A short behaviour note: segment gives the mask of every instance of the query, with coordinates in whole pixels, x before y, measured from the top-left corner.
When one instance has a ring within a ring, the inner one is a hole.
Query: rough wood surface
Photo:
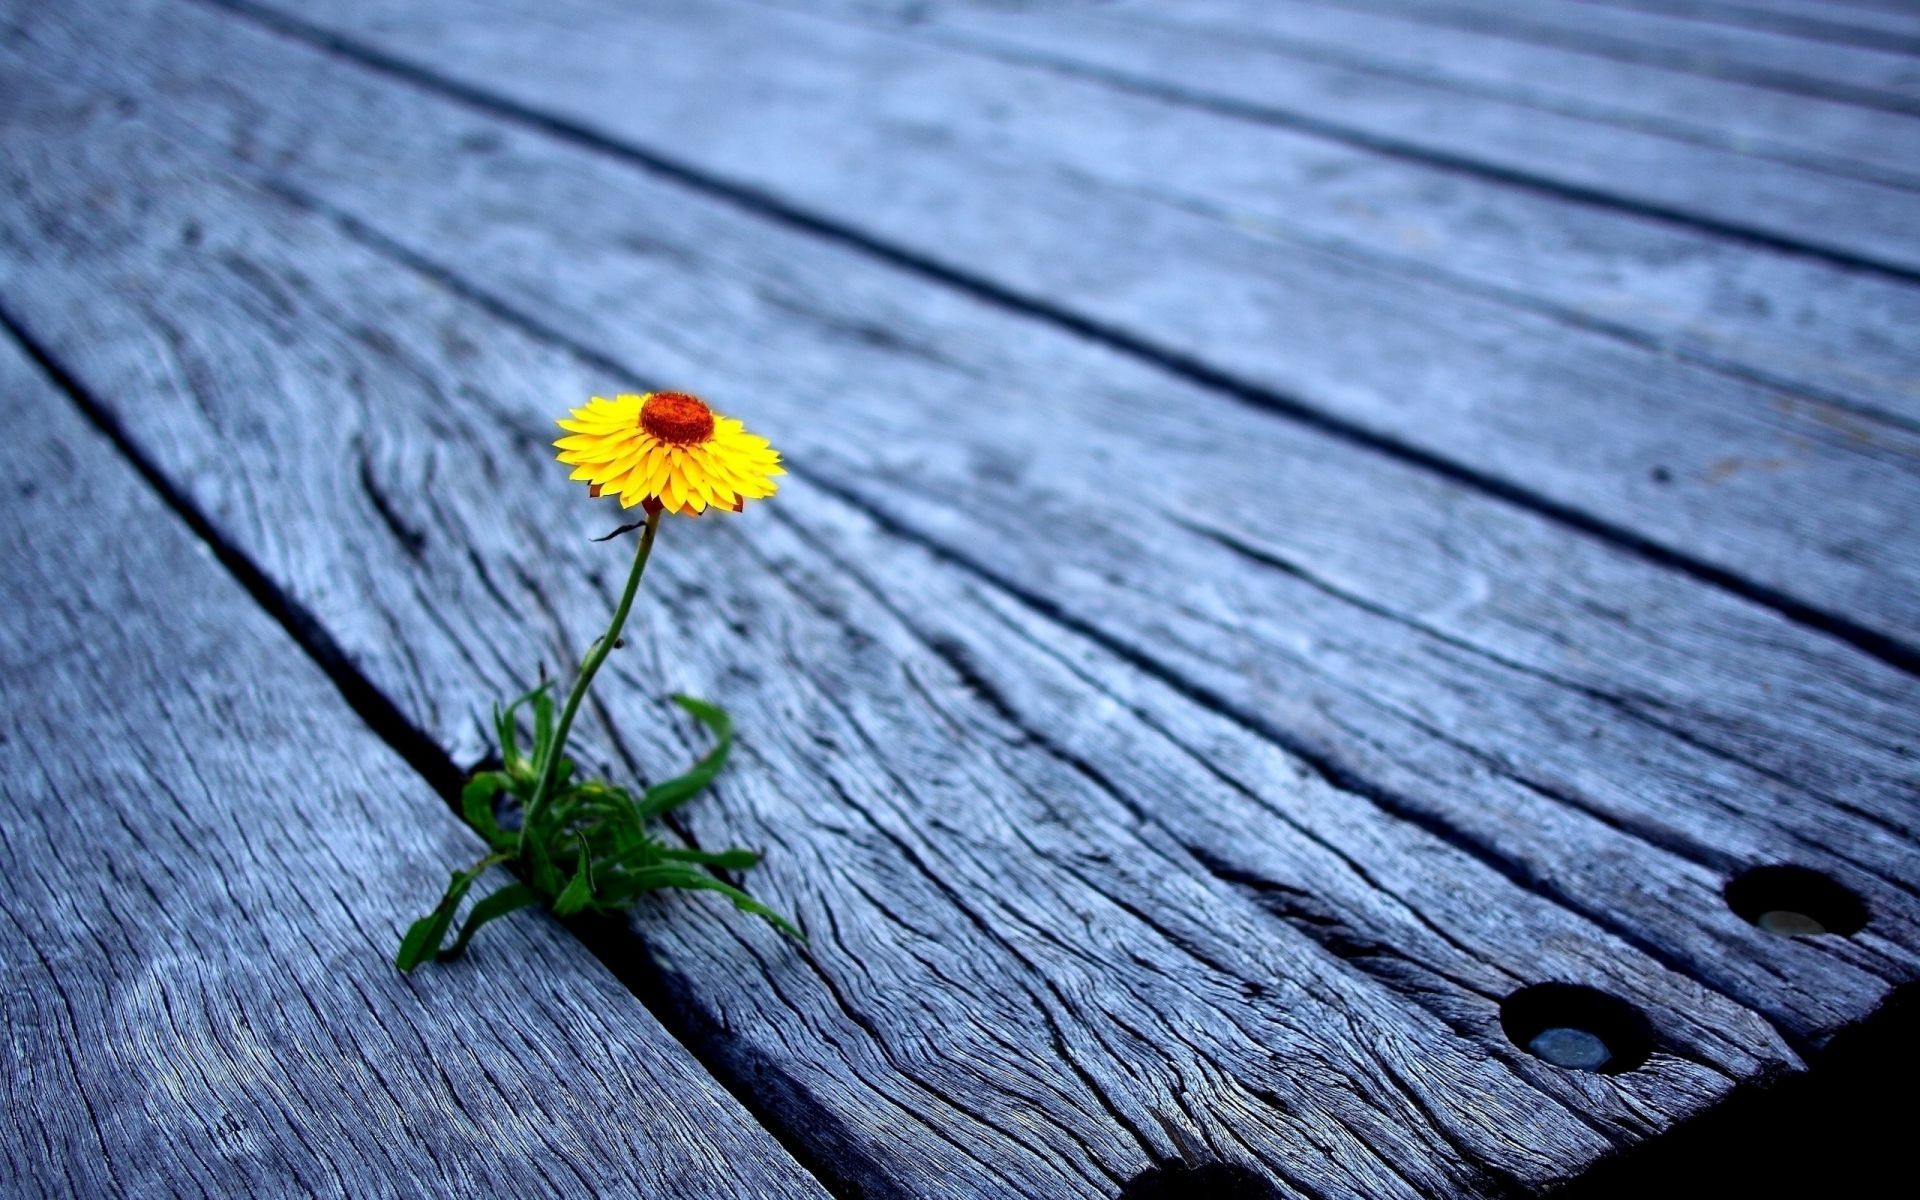
[[[1417,21],[1405,15],[1339,6],[1338,0],[1295,0],[1291,3],[1256,5],[1237,0],[1203,0],[1174,6],[1133,3],[1103,9],[1131,23],[1175,27],[1232,38],[1271,55],[1270,67],[1283,70],[1293,59],[1313,60],[1496,102],[1539,108],[1573,119],[1636,129],[1653,136],[1909,188],[1919,182],[1920,120],[1842,102],[1800,95],[1711,75],[1699,75]],[[1398,129],[1400,137],[1420,138],[1423,125]]]
[[[813,439],[831,456],[829,481],[939,541],[949,553],[1103,628],[1181,676],[1219,674],[1202,648],[1214,633],[1187,591],[1193,579],[1230,581],[1246,658],[1262,645],[1292,661],[1302,644],[1347,645],[1363,616],[1431,648],[1410,659],[1302,664],[1367,696],[1397,695],[1429,716],[1474,713],[1458,737],[1494,763],[1559,763],[1537,785],[1602,776],[1636,815],[1663,806],[1657,798],[1631,799],[1650,760],[1660,777],[1722,779],[1729,798],[1753,791],[1756,769],[1780,778],[1759,792],[1794,789],[1777,814],[1835,852],[1900,863],[1912,774],[1900,747],[1909,682],[1803,632],[1781,646],[1775,619],[1365,453],[1346,450],[1100,354],[1068,355],[1061,339],[953,332],[954,312],[986,312],[902,289],[901,275],[739,216],[623,166],[361,78],[339,104],[381,132],[348,127],[325,109],[271,100],[281,80],[302,79],[301,96],[343,87],[326,56],[282,52],[262,61],[242,51],[276,40],[211,19],[163,22],[152,41],[232,63],[217,89],[194,90],[183,73],[158,80],[190,129],[222,129],[246,157],[273,164],[269,177],[356,221],[362,237],[386,238],[506,310],[627,361],[653,362],[662,350],[802,415],[830,396],[834,428],[793,420],[787,444]],[[1485,693],[1512,697],[1489,711],[1478,693],[1455,709],[1433,706],[1464,686],[1448,638],[1486,655]],[[1094,541],[1041,524],[1010,537],[1011,523],[1066,508],[1069,495],[1108,528]],[[1287,673],[1235,679],[1230,669],[1216,691],[1252,713],[1268,706]],[[1821,836],[1826,794],[1893,827]],[[1134,512],[1131,495],[1101,498],[1129,478],[1168,487],[1172,513]],[[1083,444],[1025,453],[1022,429],[1073,429]],[[897,397],[922,395],[949,418],[940,429],[921,429]],[[1234,502],[1186,511],[1175,498],[1188,478]],[[1019,404],[981,406],[983,380],[1021,391]],[[848,443],[836,426],[845,421],[914,449],[902,459],[873,433]],[[1564,734],[1594,723],[1620,732],[1610,748]],[[1665,724],[1673,741],[1649,758],[1647,722]],[[600,190],[637,198],[634,207],[608,210],[590,200]],[[1138,546],[1163,546],[1178,567],[1144,564]],[[1306,690],[1297,701],[1310,729],[1323,724]],[[250,79],[256,100],[234,108],[230,91]],[[1774,702],[1784,689],[1811,699],[1812,710]],[[1277,561],[1248,572],[1249,548]],[[1147,604],[1144,627],[1119,618]],[[845,348],[815,349],[821,330]],[[1645,614],[1618,607],[1631,595]]]
[[[1438,25],[1477,29],[1529,43],[1563,47],[1598,56],[1661,66],[1670,70],[1743,80],[1785,91],[1828,98],[1909,115],[1920,112],[1920,73],[1911,57],[1896,50],[1820,44],[1801,37],[1688,20],[1645,11],[1630,11],[1572,0],[1529,4],[1522,9],[1498,0],[1328,0],[1345,6],[1387,10]]]
[[[1908,598],[1920,583],[1920,551],[1899,515],[1915,505],[1920,423],[1837,385],[1795,390],[1773,375],[1678,359],[1590,322],[1404,269],[1399,261],[1229,227],[1251,196],[1258,225],[1299,180],[1299,159],[1269,177],[1260,127],[1159,102],[1124,108],[1118,94],[883,34],[749,5],[572,3],[552,22],[529,6],[494,5],[486,22],[465,19],[466,9],[357,1],[301,12],[457,89],[502,94],[537,120],[571,122],[584,139],[610,139],[641,160],[715,177],[990,291],[1006,292],[1067,328],[1091,329],[1237,391],[1249,405],[1349,426],[1412,457],[1630,542],[1643,539],[1777,604],[1811,606],[1825,627],[1850,629],[1911,663],[1920,622]],[[1508,211],[1501,189],[1474,186],[1453,219],[1539,231],[1556,227],[1549,215]],[[1603,268],[1642,306],[1663,293],[1637,266],[1654,247],[1627,239]],[[1791,325],[1828,293],[1781,286],[1778,277],[1752,295],[1807,297],[1777,324]],[[651,86],[640,104],[623,91],[642,45]],[[1118,178],[1097,163],[1169,163],[1155,178]],[[1417,191],[1379,198],[1383,212],[1428,213]],[[1168,203],[1158,178],[1210,181]],[[1895,357],[1910,358],[1912,341],[1887,329]],[[1910,313],[1916,291],[1880,291]],[[1061,105],[1060,116],[1027,138],[1021,131]],[[1911,366],[1897,389],[1912,396]]]
[[[1892,0],[1893,6],[1878,6],[1871,0],[1857,4],[1822,0],[1588,0],[1640,12],[1655,12],[1709,23],[1747,27],[1838,44],[1912,53],[1920,52],[1920,10],[1902,0]]]
[[[909,64],[919,112],[936,103],[950,125],[993,129],[1002,149],[1015,137],[1077,175],[1106,178],[1229,220],[1240,230],[1339,246],[1345,255],[1419,265],[1430,276],[1549,312],[1565,322],[1604,330],[1727,369],[1761,374],[1789,390],[1811,389],[1920,420],[1920,370],[1903,330],[1915,321],[1913,288],[1779,253],[1686,232],[1603,204],[1582,205],[1523,186],[1545,182],[1524,173],[1509,186],[1463,186],[1459,171],[1365,144],[1326,124],[1298,129],[1246,119],[1209,119],[1204,109],[1183,115],[1127,94],[1056,83],[1035,103],[1029,70],[965,73],[929,54]],[[1444,55],[1446,69],[1525,77],[1534,89],[1583,85],[1581,96],[1665,105],[1737,130],[1740,152],[1760,152],[1735,113],[1773,132],[1808,129],[1824,148],[1851,138],[1887,166],[1920,134],[1920,122],[1832,106],[1853,116],[1849,131],[1805,98],[1772,94],[1771,108],[1713,78],[1688,91],[1688,77],[1582,76],[1575,66],[1607,63],[1486,37],[1469,44],[1447,43],[1444,29],[1401,21],[1398,37],[1367,26],[1335,26],[1368,54]],[[1201,70],[1161,75],[1187,88],[1254,86],[1284,67],[1254,30],[1239,29],[1237,44],[1209,44]],[[1205,18],[1209,5],[1153,8],[1156,17]],[[1152,65],[1157,42],[1149,31],[1133,62]],[[1019,122],[1008,121],[1006,96],[1021,97]],[[857,13],[890,10],[843,0],[840,8]],[[940,26],[909,25],[922,38],[939,38]],[[1452,106],[1436,104],[1434,120],[1452,122]],[[1423,127],[1412,122],[1400,131],[1416,137]],[[1221,348],[1208,346],[1204,356],[1220,361]]]
[[[1247,0],[1205,0],[1196,13],[1182,9],[1166,16],[1152,3],[1014,12],[985,3],[950,2],[903,9],[917,27],[1011,52],[1023,48],[1039,62],[1118,72],[1117,78],[1151,81],[1172,92],[1299,123],[1314,123],[1387,146],[1493,175],[1518,175],[1717,227],[1736,226],[1910,274],[1920,262],[1909,228],[1914,208],[1911,180],[1894,145],[1886,148],[1894,176],[1856,171],[1833,173],[1825,163],[1801,164],[1708,138],[1677,139],[1663,132],[1523,103],[1497,93],[1473,93],[1400,72],[1378,70],[1371,57],[1354,58],[1355,51],[1299,53],[1292,6]],[[1914,115],[1861,110],[1850,124],[1875,127],[1910,145]],[[1815,103],[1802,120],[1816,125],[1825,109]],[[1848,229],[1832,227],[1838,213],[1847,213]],[[872,11],[866,0],[851,0],[856,8]]]
[[[597,745],[625,763],[678,762],[687,748],[646,699],[677,685],[726,699],[751,733],[742,765],[690,825],[702,840],[744,836],[774,850],[754,884],[814,933],[811,958],[692,900],[640,916],[666,998],[710,1062],[753,1088],[838,1180],[882,1194],[1105,1194],[1156,1157],[1221,1157],[1260,1164],[1296,1195],[1466,1195],[1561,1177],[1794,1056],[1742,1003],[1810,1042],[1863,1013],[1913,962],[1907,679],[1766,613],[1376,456],[1267,421],[1190,385],[587,152],[472,114],[234,23],[150,5],[93,34],[95,84],[126,103],[76,100],[57,19],[25,26],[49,74],[10,58],[9,89],[43,99],[13,139],[3,293],[24,323],[245,553],[314,612],[355,665],[447,746],[470,755],[483,699],[578,644],[601,618],[611,556],[573,540],[582,502],[544,459],[555,396],[698,373],[774,433],[806,473],[745,529],[705,522],[671,531],[649,638],[606,696],[631,741]],[[1557,1073],[1504,1043],[1494,1004],[1516,982],[1549,977],[1585,980],[1649,1009],[1663,1048],[1646,1070],[1610,1078]],[[1722,871],[1783,852],[1830,868],[1870,895],[1876,923],[1853,942],[1766,940],[1719,905]],[[1166,488],[1161,512],[1088,482],[1092,472]],[[1290,528],[1232,512],[1276,478]],[[165,73],[174,47],[221,71]]]
[[[6,1040],[0,1055],[0,1173],[9,1196],[351,1196],[624,1194],[752,1199],[824,1194],[580,945],[545,918],[515,921],[460,967],[403,978],[390,965],[398,935],[444,882],[447,867],[485,852],[423,781],[346,706],[323,674],[9,339],[0,346],[0,410],[9,431],[1,456],[0,675],[9,702],[0,735],[8,767],[0,799],[0,978]]]

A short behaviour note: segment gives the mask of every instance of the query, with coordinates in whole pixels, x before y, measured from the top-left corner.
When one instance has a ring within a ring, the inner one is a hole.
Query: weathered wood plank
[[[863,628],[867,628],[875,623],[868,620],[857,620],[853,623]],[[516,361],[521,361],[524,359],[524,355],[520,355],[520,353],[512,353],[508,356],[513,358]],[[821,590],[817,588],[807,588],[808,593],[817,593]],[[267,278],[272,278],[277,275],[284,276],[279,273],[273,273],[273,275],[267,275]],[[1238,832],[1239,837],[1244,837],[1244,829]],[[232,321],[223,321],[223,323],[214,323],[217,324],[232,324]],[[359,290],[355,290],[355,296],[361,296],[361,292]],[[1020,676],[1021,672],[1016,671],[1016,676]],[[845,691],[845,687],[841,687],[841,691]],[[1484,1010],[1482,1010],[1482,1016],[1484,1016]],[[374,307],[378,307],[378,305],[374,305]]]
[[[1765,30],[1803,38],[1912,54],[1920,52],[1920,10],[1910,6],[1904,11],[1884,7],[1827,3],[1816,0],[1746,0],[1733,4],[1719,0],[1593,0],[1616,7]]]
[[[1270,65],[1278,70],[1294,57],[1312,58],[1482,97],[1542,108],[1565,116],[1640,129],[1649,134],[1911,188],[1920,182],[1920,119],[1712,76],[1690,74],[1413,20],[1403,15],[1304,0],[1288,4],[1253,6],[1233,0],[1206,0],[1174,7],[1137,4],[1114,5],[1103,10],[1128,21],[1215,33],[1276,54]]]
[[[225,63],[213,109],[196,105],[189,75],[156,79],[135,102],[163,94],[187,127],[220,129],[276,179],[331,207],[376,248],[430,262],[440,278],[623,359],[704,373],[790,417],[783,440],[806,451],[817,477],[967,564],[1241,715],[1242,722],[1409,796],[1448,826],[1531,874],[1564,857],[1567,833],[1517,830],[1470,797],[1492,785],[1506,805],[1583,806],[1640,852],[1651,842],[1722,871],[1787,850],[1912,886],[1911,681],[1779,620],[1453,488],[1279,424],[1244,423],[1233,405],[1121,361],[1039,335],[841,252],[741,217],[633,170],[375,81],[343,79],[330,60],[219,21],[166,20],[130,36]],[[1629,914],[1633,934],[1716,973],[1744,955],[1684,950],[1719,915],[1642,909],[1636,879],[1574,872],[1553,882],[1590,912]],[[1185,500],[1137,513],[1128,497],[1105,500],[1117,480],[1151,480]],[[1790,1026],[1819,1037],[1832,1015],[1808,1017],[1806,997],[1785,1002]],[[929,430],[900,410],[901,396],[948,416]],[[1017,408],[980,407],[987,386],[1021,389]],[[1438,762],[1461,795],[1426,795]],[[465,713],[428,722],[452,738],[468,727]],[[1350,740],[1359,728],[1367,746],[1400,748],[1377,759]],[[829,428],[804,418],[831,396]],[[611,209],[592,198],[617,193],[634,201]],[[871,432],[848,444],[837,425]]]
[[[1456,175],[1284,129],[1248,130],[1240,122],[1168,115],[1160,106],[1109,94],[1102,103],[1069,104],[1077,90],[1063,86],[1022,104],[1016,132],[1077,174],[1111,178],[1203,208],[1197,197],[1210,197],[1238,227],[1279,231],[1295,240],[1334,240],[1348,255],[1397,258],[1445,278],[1547,306],[1561,319],[1596,326],[1705,361],[1761,374],[1786,390],[1806,389],[1888,405],[1912,422],[1920,419],[1920,368],[1902,331],[1917,320],[1914,289],[1667,228],[1659,224],[1503,188],[1463,187]],[[1662,87],[1637,77],[1591,78],[1584,95],[1619,89],[1668,103],[1751,137],[1758,129],[1805,130],[1826,146],[1840,134],[1833,124],[1799,107],[1766,107],[1749,89],[1722,96],[1698,89],[1727,89],[1725,80],[1672,77]],[[989,104],[964,99],[968,93],[1025,96],[1033,90],[1018,71],[947,85],[952,69],[917,60],[909,72],[924,104],[937,103],[956,127],[991,126],[1002,144],[1012,136]],[[1365,12],[1347,14],[1421,30],[1419,38],[1383,37],[1378,29],[1342,29],[1368,47],[1404,45],[1423,54],[1444,54],[1450,71],[1483,62],[1501,40],[1477,35],[1474,43],[1447,42],[1448,29]],[[1508,65],[1544,88],[1582,77],[1579,64],[1606,68],[1609,62],[1576,55],[1540,63],[1541,47],[1520,45]],[[1901,159],[1917,122],[1868,114],[1871,123],[1851,133],[1884,161]],[[1205,5],[1153,9],[1161,18],[1210,11]],[[1204,346],[1204,357],[1222,362],[1220,347]],[[1119,173],[1136,162],[1148,168],[1131,177]],[[1788,304],[1786,298],[1813,296],[1824,302]],[[1305,11],[1338,17],[1342,10],[1315,7]]]
[[[0,673],[9,701],[0,734],[10,764],[0,802],[0,970],[6,1031],[0,1164],[11,1196],[403,1196],[585,1192],[745,1198],[825,1195],[624,989],[550,920],[516,921],[464,966],[403,979],[390,965],[397,937],[455,864],[485,853],[433,792],[348,709],[324,676],[8,339],[0,347],[0,406],[10,433],[0,452],[0,551]]]
[[[744,536],[707,521],[672,531],[641,664],[615,666],[606,700],[632,737],[604,752],[651,762],[680,758],[679,731],[640,718],[642,697],[674,684],[725,697],[750,732],[741,767],[691,818],[699,836],[752,834],[775,851],[754,882],[813,932],[819,985],[764,971],[794,954],[761,931],[680,899],[637,918],[685,1021],[849,1180],[876,1193],[1103,1195],[1155,1157],[1222,1157],[1262,1166],[1288,1195],[1465,1195],[1551,1180],[1792,1058],[1762,1023],[1476,860],[1223,720],[803,478]],[[47,102],[19,146],[16,199],[7,206],[8,289],[32,307],[25,319],[247,549],[337,633],[345,651],[432,729],[473,729],[476,675],[503,689],[524,666],[495,657],[535,613],[552,622],[551,654],[599,618],[603,599],[548,580],[605,580],[607,549],[553,538],[580,502],[539,453],[551,401],[605,372],[356,243],[325,219],[210,172],[193,153],[115,124],[112,106]],[[1559,1074],[1499,1038],[1497,996],[1542,970],[1628,993],[1657,1014],[1661,1049],[1645,1069],[1613,1077]],[[620,211],[688,210],[701,237],[651,245],[684,266],[706,246],[749,287],[822,265],[852,288],[916,293],[857,257],[672,196],[627,171]],[[253,152],[286,166],[283,122],[339,103],[324,75],[277,70],[275,93],[244,92]],[[385,85],[344,133],[470,139],[486,126]],[[930,293],[917,300],[952,320],[953,346],[1088,352],[972,302]],[[685,292],[710,318],[670,322],[687,360],[716,353],[706,336],[754,312],[704,274]],[[788,314],[751,369],[849,360],[847,346]],[[55,254],[35,254],[25,230],[51,233],[84,196],[103,205]],[[1847,983],[1848,971],[1809,946],[1811,981]],[[1180,736],[1215,739],[1223,779]],[[247,54],[220,58],[224,78],[255,79]],[[855,359],[879,369],[899,353],[868,345]],[[119,404],[132,395],[177,397],[177,405]],[[490,161],[519,138],[493,129]],[[167,102],[155,93],[140,107],[164,123]],[[1138,371],[1093,354],[1092,370]],[[389,174],[394,202],[417,185]],[[231,489],[217,463],[245,472]]]
[[[464,10],[343,4],[324,16],[470,88],[499,88],[539,110],[789,203],[1046,310],[1245,384],[1255,403],[1325,415],[1571,516],[1675,553],[1822,614],[1825,624],[1912,646],[1920,621],[1908,599],[1920,581],[1920,552],[1898,515],[1915,504],[1916,425],[1801,391],[1668,358],[1557,313],[1542,313],[1305,237],[1280,241],[1222,227],[1221,219],[1136,193],[1142,178],[1099,189],[1057,156],[1071,146],[1100,161],[1142,161],[1124,141],[1116,154],[1072,133],[1082,126],[1121,138],[1154,129],[1158,148],[1203,145],[1220,151],[1193,159],[1193,172],[1256,170],[1264,143],[1234,143],[1254,128],[1160,106],[1102,117],[1115,97],[872,33],[765,10],[709,4],[578,8],[554,25],[494,8],[487,22],[465,21]],[[996,146],[1018,128],[989,119],[993,104],[1044,110],[1063,101],[1072,108],[1033,151],[1010,156]],[[612,102],[636,67],[627,47],[648,46],[646,103]],[[1633,273],[1636,251],[1617,246],[1608,273]],[[1483,209],[1477,217],[1496,224],[1538,213]],[[1910,309],[1920,292],[1906,288],[1890,298]],[[710,93],[706,81],[725,77],[738,85]]]
[[[1263,119],[1338,132],[1354,140],[1505,181],[1525,180],[1714,229],[1780,240],[1863,266],[1883,268],[1911,280],[1920,270],[1920,242],[1911,231],[1919,201],[1909,180],[1896,185],[1847,178],[1725,149],[1590,120],[1315,58],[1293,56],[1277,60],[1258,38],[1262,31],[1289,26],[1284,9],[1245,0],[1218,0],[1214,11],[1234,12],[1250,38],[1237,38],[1229,27],[1210,37],[1187,31],[1185,20],[1128,21],[1128,11],[1082,6],[1022,13],[968,0],[912,8],[910,29],[1017,58]]]
[[[1573,3],[1536,3],[1520,8],[1494,0],[1325,0],[1353,7],[1382,8],[1433,22],[1686,71],[1751,81],[1766,86],[1907,113],[1920,112],[1920,71],[1909,56],[1819,43],[1762,31],[1706,25],[1680,18]]]

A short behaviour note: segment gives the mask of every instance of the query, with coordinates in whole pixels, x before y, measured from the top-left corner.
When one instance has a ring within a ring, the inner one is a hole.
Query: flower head
[[[748,433],[738,420],[715,414],[701,399],[683,392],[658,392],[642,395],[622,394],[610,400],[597,396],[557,423],[571,434],[556,441],[559,461],[576,467],[570,478],[588,482],[593,496],[616,495],[624,508],[642,504],[650,513],[660,509],[695,516],[710,506],[739,511],[747,500],[771,496],[777,489],[771,478],[785,473],[777,453],[765,439]]]

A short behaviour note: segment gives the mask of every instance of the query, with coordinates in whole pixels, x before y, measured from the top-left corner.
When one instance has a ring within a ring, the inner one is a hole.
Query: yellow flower
[[[557,423],[572,435],[556,440],[559,461],[576,467],[570,478],[589,482],[592,495],[616,495],[624,508],[640,504],[650,513],[661,509],[696,516],[710,506],[739,511],[747,500],[771,496],[777,489],[771,478],[785,473],[778,454],[765,439],[748,433],[738,420],[715,414],[703,401],[685,392],[660,392],[643,395],[621,394],[610,400],[597,396]]]

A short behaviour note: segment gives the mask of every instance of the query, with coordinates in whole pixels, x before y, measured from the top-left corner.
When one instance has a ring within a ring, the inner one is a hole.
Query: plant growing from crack
[[[736,848],[710,853],[672,846],[648,832],[647,824],[703,791],[725,765],[733,741],[732,721],[720,707],[689,696],[674,700],[713,734],[715,744],[688,772],[635,792],[602,780],[580,778],[565,752],[574,721],[594,677],[622,635],[665,515],[694,516],[711,509],[741,511],[746,501],[773,495],[782,467],[772,446],[688,393],[660,392],[593,399],[558,423],[569,433],[554,444],[594,497],[617,496],[623,508],[642,507],[646,518],[609,536],[641,530],[632,566],[607,631],[589,649],[558,713],[547,681],[494,712],[501,767],[477,772],[461,791],[462,812],[491,850],[469,869],[455,872],[440,902],[403,935],[395,965],[409,972],[428,959],[457,957],[484,924],[524,908],[543,905],[559,916],[623,911],[648,893],[669,887],[717,892],[796,938],[805,939],[791,922],[710,870],[745,870],[760,861],[757,852]],[[477,882],[496,866],[512,868],[519,877],[474,903],[450,946],[446,941],[462,902]],[[521,751],[521,710],[531,713],[531,742]],[[519,820],[502,823],[502,808]]]

